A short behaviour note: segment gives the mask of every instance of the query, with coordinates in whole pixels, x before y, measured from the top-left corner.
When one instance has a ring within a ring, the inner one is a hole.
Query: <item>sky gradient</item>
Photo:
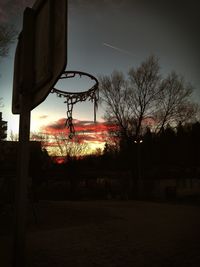
[[[68,21],[68,48],[67,69],[88,72],[96,76],[104,74],[111,74],[113,70],[119,70],[125,73],[132,67],[136,67],[150,55],[153,54],[159,58],[162,76],[165,76],[173,70],[185,77],[186,81],[191,82],[195,89],[194,97],[197,102],[200,102],[200,79],[199,75],[200,67],[200,55],[199,51],[200,43],[198,24],[199,9],[197,1],[176,1],[114,0],[69,0]],[[0,97],[3,97],[3,118],[8,121],[8,129],[16,132],[18,128],[18,116],[11,113],[12,84],[14,56],[16,44],[11,47],[9,56],[4,59],[0,59]],[[50,125],[65,118],[66,109],[62,99],[58,99],[56,95],[50,94],[44,102],[32,111],[31,127],[31,131],[38,131],[42,127]],[[16,25],[17,29],[21,30],[23,11],[26,6],[32,6],[34,1],[30,0],[25,1],[15,0],[1,0],[0,5],[0,23],[8,23]],[[89,103],[82,103],[74,108],[74,118],[80,121],[93,121],[93,106]],[[101,106],[96,118],[102,122],[103,110]]]

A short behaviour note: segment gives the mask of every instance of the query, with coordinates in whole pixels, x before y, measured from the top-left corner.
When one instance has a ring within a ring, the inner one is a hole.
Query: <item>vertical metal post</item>
[[[141,198],[143,197],[143,186],[142,175],[141,156],[141,152],[143,140],[141,138],[139,141],[138,139],[137,146],[137,161],[138,177],[138,197]]]
[[[140,141],[138,141],[137,146],[137,156],[138,170],[138,180],[140,183],[141,179],[141,145]]]
[[[141,159],[141,146],[144,140],[137,138],[134,142],[136,146],[136,175],[135,182],[134,186],[135,192],[134,191],[136,197],[138,198],[142,197],[143,191],[143,185],[142,176]]]
[[[18,160],[18,174],[16,182],[15,210],[14,227],[14,240],[13,263],[13,267],[25,267],[26,263],[26,234],[27,212],[27,194],[29,163],[29,151],[30,147],[29,142],[30,129],[31,103],[31,92],[33,87],[34,79],[33,64],[34,52],[33,48],[34,42],[34,13],[32,9],[28,8],[24,11],[23,28],[22,36],[23,40],[22,46],[23,52],[22,65],[22,88],[20,88],[20,95],[21,99],[20,104],[20,114],[19,137]]]

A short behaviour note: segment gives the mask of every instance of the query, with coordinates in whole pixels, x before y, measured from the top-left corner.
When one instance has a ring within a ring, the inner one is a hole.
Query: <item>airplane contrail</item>
[[[128,51],[117,47],[109,44],[107,43],[103,43],[103,45],[110,48],[118,51],[124,53],[128,54],[132,56],[135,56],[130,52]]]

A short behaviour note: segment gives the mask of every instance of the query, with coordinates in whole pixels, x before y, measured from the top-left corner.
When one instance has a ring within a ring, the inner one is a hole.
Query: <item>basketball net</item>
[[[56,93],[57,97],[63,98],[65,99],[64,103],[66,103],[67,107],[66,115],[67,115],[65,126],[69,129],[69,138],[73,138],[75,134],[75,130],[73,122],[73,118],[72,114],[73,112],[73,108],[76,103],[86,101],[86,100],[90,101],[95,104],[94,105],[94,123],[96,123],[96,113],[98,108],[99,92],[99,83],[97,79],[93,76],[90,74],[84,72],[76,71],[66,71],[61,75],[60,79],[64,79],[73,78],[77,75],[81,76],[79,77],[85,76],[89,77],[89,78],[95,82],[95,83],[91,88],[86,91],[78,92],[65,92],[65,91],[54,88],[52,89],[51,93]]]

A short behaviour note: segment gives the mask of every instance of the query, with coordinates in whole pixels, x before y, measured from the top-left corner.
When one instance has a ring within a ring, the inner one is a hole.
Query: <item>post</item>
[[[143,187],[141,167],[141,146],[143,142],[143,140],[139,138],[138,138],[134,140],[134,142],[136,145],[136,171],[137,169],[136,174],[136,180],[135,187],[137,198],[141,198],[143,193]]]
[[[138,197],[141,198],[142,196],[142,183],[141,168],[141,146],[143,141],[141,140],[139,140],[137,144],[137,166],[138,172],[137,170],[138,174]]]
[[[20,95],[21,99],[20,104],[20,115],[19,136],[18,159],[18,173],[16,183],[15,207],[14,230],[14,240],[13,263],[13,267],[25,267],[26,263],[25,262],[26,255],[25,251],[26,247],[26,234],[27,212],[27,194],[29,163],[29,151],[30,147],[29,142],[30,129],[31,101],[31,93],[34,81],[33,64],[34,52],[33,48],[34,42],[34,13],[31,8],[27,8],[24,12],[23,27],[22,37],[23,39],[22,48],[23,52],[22,65],[22,86],[20,89]]]

